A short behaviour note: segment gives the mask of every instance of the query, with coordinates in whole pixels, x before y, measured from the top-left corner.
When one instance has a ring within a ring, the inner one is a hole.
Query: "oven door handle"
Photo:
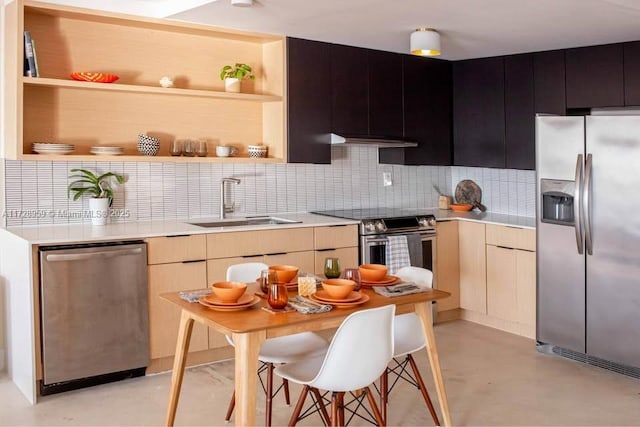
[[[388,241],[389,240],[385,237],[381,237],[383,238],[365,238],[364,241],[366,244],[375,243],[387,243]],[[421,236],[421,241],[426,241],[433,240],[436,238],[436,234],[428,234],[430,235],[425,235]]]

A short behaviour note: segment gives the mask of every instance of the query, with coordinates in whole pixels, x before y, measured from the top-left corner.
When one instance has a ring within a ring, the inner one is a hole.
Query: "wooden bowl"
[[[451,204],[450,207],[453,211],[459,212],[463,212],[470,211],[473,209],[473,205],[469,204]]]
[[[237,302],[240,298],[246,291],[247,286],[246,283],[236,282],[217,282],[212,285],[212,289],[215,295],[224,303],[233,303]]]
[[[291,283],[296,276],[298,272],[298,267],[287,265],[273,265],[268,267],[270,268],[268,269],[276,271],[277,279],[278,283]]]
[[[331,298],[336,299],[344,299],[353,291],[355,286],[355,282],[351,280],[343,279],[328,279],[322,282],[322,286],[324,290],[328,293]]]
[[[361,280],[368,282],[374,282],[382,280],[387,274],[387,266],[379,264],[362,264],[359,268]]]

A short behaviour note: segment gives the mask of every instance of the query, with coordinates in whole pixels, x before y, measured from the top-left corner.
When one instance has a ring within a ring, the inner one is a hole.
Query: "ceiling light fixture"
[[[438,32],[431,28],[418,28],[410,35],[410,53],[415,55],[424,56],[437,56],[441,54],[440,47],[440,36]]]
[[[253,0],[231,0],[231,5],[239,7],[249,7],[253,6]]]

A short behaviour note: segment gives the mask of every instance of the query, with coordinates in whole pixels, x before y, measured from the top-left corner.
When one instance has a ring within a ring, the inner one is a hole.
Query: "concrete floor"
[[[464,321],[456,321],[436,326],[436,331],[443,372],[448,394],[452,418],[455,425],[640,425],[640,381],[604,370],[536,352],[533,341]],[[145,425],[163,425],[171,376],[166,373],[45,397],[38,405],[29,406],[7,377],[0,378],[0,425]],[[188,369],[186,373],[176,423],[180,425],[224,425],[224,415],[233,384],[233,365],[231,361]],[[389,425],[433,425],[419,392],[410,386],[403,384],[395,388],[390,400]],[[291,409],[284,405],[284,399],[279,396],[275,399],[274,425],[286,425]],[[431,383],[426,354],[421,354],[417,359],[435,403],[435,392]],[[300,425],[320,425],[320,419],[314,416],[305,420]],[[263,422],[263,398],[258,403],[258,421]],[[297,399],[298,387],[292,390],[292,398]]]

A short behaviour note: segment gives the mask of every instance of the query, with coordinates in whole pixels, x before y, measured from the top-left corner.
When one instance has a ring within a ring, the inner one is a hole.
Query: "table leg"
[[[447,398],[439,361],[433,327],[432,306],[431,302],[415,303],[415,311],[421,320],[425,337],[426,347],[435,384],[444,423],[447,427],[452,425],[449,411]]]
[[[235,421],[235,426],[255,426],[257,384],[258,378],[258,357],[260,348],[266,337],[265,330],[252,332],[233,334],[233,339],[235,347],[235,388],[236,398]]]
[[[173,426],[175,419],[176,413],[186,362],[189,345],[194,323],[194,319],[190,317],[188,311],[182,310],[175,355],[172,376],[169,401],[166,418],[166,426]]]

